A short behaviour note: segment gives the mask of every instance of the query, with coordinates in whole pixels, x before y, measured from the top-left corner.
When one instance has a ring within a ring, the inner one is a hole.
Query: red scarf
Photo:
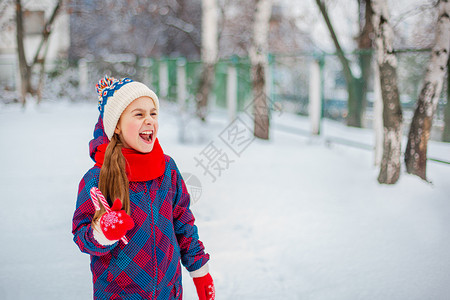
[[[141,153],[133,149],[127,148],[121,148],[126,161],[126,172],[129,181],[148,181],[159,177],[164,174],[165,166],[165,160],[163,151],[159,143],[158,139],[156,139],[154,144],[153,149],[150,153]],[[103,144],[98,146],[95,155],[96,166],[101,168],[103,164],[106,149],[109,144]]]

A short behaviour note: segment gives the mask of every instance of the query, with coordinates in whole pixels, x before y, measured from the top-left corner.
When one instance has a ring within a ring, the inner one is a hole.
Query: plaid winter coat
[[[110,246],[103,246],[94,239],[91,224],[95,209],[90,197],[90,188],[98,186],[100,168],[96,167],[91,168],[84,176],[80,182],[76,207],[73,219],[73,228],[74,240],[82,252],[90,254],[94,288],[94,299],[182,299],[181,270],[180,260],[188,271],[196,271],[209,261],[209,255],[204,252],[204,247],[198,236],[197,228],[194,224],[194,217],[189,207],[190,198],[183,180],[173,159],[165,155],[166,168],[163,176],[146,182],[130,182],[130,194],[131,216],[135,223],[134,228],[128,231],[126,236],[130,242],[126,246],[121,240]],[[90,144],[91,156],[95,154],[95,148],[105,140],[101,121],[96,126],[94,137]]]

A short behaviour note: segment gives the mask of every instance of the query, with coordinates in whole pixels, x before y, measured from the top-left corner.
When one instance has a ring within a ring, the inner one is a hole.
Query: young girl
[[[94,131],[94,138],[90,143],[90,154],[96,163],[84,176],[80,182],[76,207],[73,218],[73,228],[74,240],[82,252],[90,254],[95,299],[182,299],[181,269],[180,260],[192,276],[200,300],[213,300],[215,296],[214,285],[208,270],[209,255],[205,253],[203,244],[199,239],[192,212],[189,208],[190,197],[174,160],[163,152],[157,138],[159,102],[155,93],[143,84],[126,78],[121,80],[105,77],[97,85],[100,116]],[[91,192],[94,187],[98,188],[109,204],[101,204],[95,206]]]

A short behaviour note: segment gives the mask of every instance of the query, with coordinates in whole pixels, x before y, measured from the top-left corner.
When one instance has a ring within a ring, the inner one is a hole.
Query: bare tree
[[[95,59],[100,60],[112,54],[130,54],[141,57],[183,56],[189,59],[199,59],[201,47],[201,0],[163,0],[145,1],[137,0],[119,1],[100,0],[96,1],[74,1],[70,2],[71,16],[71,45],[68,59],[76,60],[91,54]]]
[[[390,184],[395,184],[400,176],[400,167],[402,127],[402,112],[400,104],[397,82],[397,59],[394,53],[392,44],[394,37],[393,30],[389,21],[389,12],[386,0],[372,0],[373,21],[375,37],[376,58],[380,72],[379,71],[383,104],[383,122],[384,134],[383,153],[378,181],[379,183]]]
[[[41,98],[41,91],[43,84],[45,60],[49,38],[52,31],[52,26],[60,9],[63,0],[58,0],[49,19],[45,24],[41,36],[41,40],[37,50],[31,63],[27,63],[24,45],[24,26],[22,0],[16,0],[16,26],[17,50],[18,54],[21,83],[21,102],[24,107],[26,104],[26,97],[27,93],[33,94],[38,96],[38,104]],[[39,79],[39,84],[37,88],[33,88],[31,84],[31,78],[34,67],[39,64],[41,68]]]
[[[429,64],[422,89],[419,97],[408,135],[408,142],[405,153],[405,160],[407,172],[418,176],[424,180],[426,179],[427,144],[429,140],[433,117],[436,110],[442,89],[446,71],[446,66],[449,59],[450,37],[450,3],[446,0],[438,1],[439,11],[436,29],[435,45],[433,48]]]
[[[28,91],[31,87],[30,78],[31,76],[30,67],[26,61],[24,45],[24,36],[23,13],[21,0],[16,0],[16,27],[17,35],[16,33],[17,43],[17,47],[19,64],[19,68],[21,80],[21,89],[20,87],[21,95],[21,102],[24,107],[26,103],[26,95]]]
[[[216,0],[202,0],[202,59],[203,65],[199,85],[196,96],[197,106],[197,116],[204,122],[206,118],[208,99],[214,80],[215,66],[218,55],[218,32],[217,28],[218,24],[218,9]]]
[[[222,18],[222,28],[219,40],[219,57],[226,58],[235,55],[243,57],[248,55],[252,42],[253,31],[252,18],[248,17],[253,15],[255,10],[255,1],[226,0],[221,2]],[[298,17],[285,12],[285,6],[274,4],[272,8],[272,14],[270,18],[269,34],[268,35],[270,53],[288,53],[292,54],[304,51],[312,51],[313,48],[310,33],[307,29],[303,30],[298,26]]]
[[[356,117],[362,124],[362,117],[366,108],[367,100],[367,95],[368,85],[372,71],[371,65],[372,57],[372,37],[374,32],[372,18],[373,14],[371,6],[371,0],[358,0],[359,12],[359,22],[360,32],[358,38],[358,48],[360,52],[358,56],[360,68],[361,68],[361,77],[357,79],[357,98],[355,110]]]
[[[445,107],[444,116],[444,121],[445,125],[444,126],[444,130],[442,138],[442,141],[446,142],[450,142],[450,74],[449,69],[450,71],[450,58],[447,63],[447,103]]]
[[[272,0],[256,0],[256,5],[254,14],[253,31],[253,39],[249,54],[251,63],[252,73],[253,96],[254,124],[254,135],[259,138],[264,139],[269,139],[269,105],[266,92],[266,71],[268,63],[268,40],[269,24],[272,8]]]
[[[333,27],[330,20],[325,4],[323,0],[315,0],[318,6],[324,19],[336,49],[337,55],[341,63],[347,85],[348,97],[348,106],[347,125],[351,126],[360,127],[362,126],[361,111],[362,110],[358,108],[362,106],[357,102],[361,102],[361,97],[358,97],[357,88],[358,84],[358,80],[352,73],[348,59],[345,57],[344,52],[341,47]]]

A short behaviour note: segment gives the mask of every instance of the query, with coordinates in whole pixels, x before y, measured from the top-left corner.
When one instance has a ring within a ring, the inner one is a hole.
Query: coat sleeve
[[[182,263],[190,273],[199,269],[207,263],[210,257],[205,251],[204,245],[199,239],[197,227],[194,224],[195,219],[192,212],[189,207],[190,205],[190,196],[188,192],[184,181],[178,169],[172,159],[173,165],[172,176],[175,192],[173,212],[174,220],[174,228],[180,249]]]
[[[101,256],[110,252],[118,244],[117,242],[108,246],[101,245],[95,240],[91,223],[95,212],[95,208],[90,197],[90,189],[94,186],[98,186],[98,176],[94,176],[94,169],[91,169],[82,179],[79,185],[78,196],[72,224],[72,232],[74,236],[74,241],[82,252],[96,256]]]

